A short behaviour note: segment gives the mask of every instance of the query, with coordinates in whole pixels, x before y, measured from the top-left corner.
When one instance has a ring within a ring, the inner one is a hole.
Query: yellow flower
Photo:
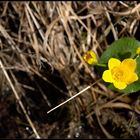
[[[90,51],[87,51],[83,56],[84,60],[89,64],[92,65],[97,64],[98,60],[97,61],[97,57],[95,53],[95,51],[94,53],[91,49]]]
[[[138,47],[136,51],[136,54],[139,55],[140,55],[140,47]]]
[[[103,73],[102,77],[105,82],[109,82],[114,84],[115,87],[119,89],[125,89],[127,86],[128,85],[138,80],[138,77],[136,73],[135,74],[136,65],[136,61],[134,59],[130,58],[124,59],[121,63],[121,61],[115,58],[110,58],[108,64],[109,70],[105,70]]]

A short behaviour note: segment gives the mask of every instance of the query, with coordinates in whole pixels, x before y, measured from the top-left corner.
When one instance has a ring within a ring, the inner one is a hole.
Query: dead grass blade
[[[98,80],[89,86],[85,88],[81,91],[71,97],[62,103],[48,111],[47,114],[48,114],[56,109],[70,101],[78,96],[84,92],[89,89],[94,85],[98,83],[101,79]]]
[[[98,123],[101,128],[103,132],[106,136],[108,139],[113,139],[115,137],[113,136],[111,134],[110,135],[108,131],[107,133],[107,131],[103,126],[100,121],[99,115],[99,111],[98,106],[96,106],[95,113]]]
[[[110,16],[106,8],[107,7],[104,7],[106,15],[111,26],[111,27],[114,37],[115,40],[118,40],[118,36],[112,23],[111,20]]]
[[[27,3],[25,4],[28,11],[36,27],[42,38],[43,41],[44,39],[44,33],[41,28],[41,27],[34,16],[28,4]]]
[[[27,9],[25,9],[26,15],[29,23],[29,25],[31,29],[31,32],[34,33],[32,34],[33,35],[33,41],[31,41],[32,42],[32,46],[34,49],[36,53],[36,56],[37,56],[37,64],[39,64],[39,60],[41,59],[39,58],[40,54],[39,54],[39,45],[38,45],[38,41],[36,35],[35,35],[35,30],[33,24],[28,13]],[[30,8],[27,5],[28,9]],[[30,13],[32,12],[29,9]],[[31,15],[32,15],[32,14]]]
[[[104,105],[101,107],[99,107],[99,109],[108,108],[123,108],[131,110],[133,110],[133,109],[129,104],[118,102],[114,102],[116,103],[108,103]]]
[[[0,61],[0,65],[5,76],[8,82],[11,87],[16,98],[22,110],[26,117],[26,118],[30,125],[36,137],[36,138],[40,138],[40,137],[35,127],[34,126],[34,125],[29,116],[27,113],[27,111],[26,111],[24,106],[20,99],[19,95],[18,94],[15,89],[15,88],[8,75],[5,69],[1,60]]]
[[[125,12],[119,12],[109,11],[109,10],[107,11],[115,15],[120,16],[125,16],[133,14],[138,11],[140,10],[140,4],[138,4],[133,8],[132,8]]]

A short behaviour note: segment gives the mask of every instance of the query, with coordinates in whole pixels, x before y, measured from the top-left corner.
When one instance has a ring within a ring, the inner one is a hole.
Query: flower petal
[[[110,58],[108,64],[109,69],[111,69],[115,67],[120,65],[121,63],[121,61],[115,58]]]
[[[90,51],[87,51],[84,55],[83,57],[84,59],[87,63],[92,65],[97,64],[98,60],[97,61],[97,57],[95,53],[95,51],[94,53],[91,49]]]
[[[130,58],[126,59],[124,59],[121,64],[124,68],[124,69],[128,70],[132,72],[134,72],[136,68],[136,61],[134,59]]]
[[[112,83],[113,81],[112,77],[111,72],[110,70],[105,70],[103,73],[102,77],[105,82],[109,82]]]
[[[136,51],[136,54],[139,55],[140,55],[140,47],[138,47]]]
[[[115,82],[113,83],[115,87],[121,90],[126,88],[127,86],[127,84],[123,82]]]
[[[138,77],[136,73],[132,73],[128,80],[127,79],[127,84],[130,84],[138,80]]]

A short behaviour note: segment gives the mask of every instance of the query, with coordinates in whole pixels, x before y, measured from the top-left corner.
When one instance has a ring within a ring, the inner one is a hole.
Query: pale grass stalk
[[[100,81],[102,79],[100,79],[98,80],[92,84],[88,86],[81,91],[71,97],[65,101],[53,108],[46,113],[48,114],[61,106],[67,103],[81,94],[92,87],[94,85]]]
[[[23,62],[23,64],[25,67],[26,71],[30,72],[29,71],[30,65],[29,64],[25,57],[21,52],[19,48],[19,46],[18,48],[13,40],[4,28],[0,23],[0,31],[5,38],[6,40],[7,38],[7,41],[12,48],[13,50],[18,52],[22,62]]]
[[[127,95],[127,93],[123,93],[125,94],[122,94],[118,96],[104,104],[99,106],[100,110],[103,109],[103,108],[108,106],[112,103],[118,100],[119,100],[123,99],[121,98]],[[87,118],[95,113],[95,111],[93,111],[86,116]]]
[[[109,14],[106,8],[107,7],[104,7],[106,15],[111,26],[112,32],[114,36],[114,39],[117,40],[118,40],[118,36],[117,35],[114,27],[111,21],[110,15]]]
[[[125,12],[119,12],[109,11],[109,10],[107,11],[117,16],[127,16],[133,14],[138,11],[140,11],[140,4],[137,4],[134,8],[129,10]]]
[[[119,1],[119,3],[128,8],[130,7],[125,3],[121,1]]]
[[[130,34],[132,34],[137,22],[137,19],[133,19],[135,20],[131,23],[129,30]]]
[[[88,28],[80,18],[81,17],[77,16],[77,13],[76,15],[71,6],[72,5],[66,5],[64,2],[64,4],[67,10],[68,8],[70,13],[71,12],[73,15],[74,16],[70,16],[68,17],[62,16],[68,19],[67,20],[67,21],[72,17],[76,19],[76,21],[77,19],[79,23],[87,30],[88,34],[88,36],[91,36],[95,42],[99,42],[96,40],[96,37],[95,39],[90,30],[90,28]],[[63,18],[63,19],[64,19],[65,18]]]
[[[63,24],[65,30],[68,36],[69,41],[72,48],[74,48],[75,51],[77,55],[81,61],[82,63],[85,67],[88,72],[93,79],[95,79],[96,76],[95,75],[90,69],[83,59],[76,46],[73,40],[73,37],[68,25],[68,21],[70,16],[68,17],[67,17],[68,15],[67,13],[67,16],[66,16],[64,7],[62,5],[58,5],[60,6],[58,9],[58,13]],[[66,9],[70,9],[69,10],[73,15],[77,17],[77,19],[85,28],[88,32],[90,32],[88,28],[84,25],[82,24],[84,24],[73,11],[71,7],[70,6],[66,6]],[[100,86],[98,82],[97,84]],[[94,36],[92,35],[91,35],[92,37]]]
[[[104,36],[101,35],[98,41],[100,45],[101,42],[103,42],[104,38],[108,35],[111,29],[111,25],[110,25],[105,29],[104,34]]]
[[[51,31],[55,25],[60,19],[60,17],[57,17],[57,18],[53,20],[50,24],[49,26],[48,24],[48,30],[47,28],[45,35],[44,42],[43,45],[44,43],[43,47],[48,41],[48,37]]]
[[[107,131],[103,126],[100,121],[99,114],[99,110],[97,106],[96,105],[95,113],[98,123],[101,128],[103,132],[106,136],[108,139],[113,139],[115,137],[113,136],[111,134],[110,135],[108,131],[107,133]]]
[[[41,28],[39,24],[33,14],[28,4],[26,2],[25,4],[27,9],[30,14],[31,17],[34,23],[40,34],[42,38],[43,41],[44,39],[44,33]]]
[[[99,106],[99,110],[105,108],[125,108],[130,110],[134,110],[133,109],[129,104],[118,102],[114,103],[110,103],[106,104],[100,108]]]
[[[32,33],[33,38],[33,42],[31,39],[33,49],[35,50],[37,58],[37,64],[39,64],[39,47],[38,43],[37,38],[34,32],[35,30],[33,24],[26,8],[25,10],[28,21],[31,31],[33,34]]]
[[[32,2],[33,5],[38,14],[38,18],[40,18],[40,19],[45,26],[47,26],[45,19],[43,18],[40,12],[38,7],[37,6],[36,2]],[[42,30],[41,32],[44,34]]]
[[[1,60],[0,61],[0,66],[8,82],[11,87],[11,89],[12,89],[15,96],[22,110],[25,115],[27,120],[31,127],[33,131],[36,136],[36,138],[40,139],[41,138],[38,133],[35,127],[34,126],[34,125],[29,116],[27,113],[27,111],[26,111],[24,106],[21,100],[20,99],[20,98],[14,86],[7,73],[5,69]]]
[[[89,73],[92,78],[95,79],[95,76],[88,67],[86,63],[84,61],[76,46],[73,40],[72,34],[67,24],[68,20],[68,17],[65,16],[64,11],[64,7],[61,6],[58,10],[58,12],[61,18],[62,22],[64,26],[64,28],[68,36],[70,44],[74,49],[79,58]]]

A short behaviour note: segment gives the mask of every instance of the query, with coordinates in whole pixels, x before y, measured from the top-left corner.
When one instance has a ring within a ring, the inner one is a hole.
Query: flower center
[[[86,56],[86,60],[92,59],[92,58],[91,54],[87,54]]]
[[[113,79],[118,82],[125,82],[126,78],[126,71],[123,70],[123,69],[119,67],[116,67],[111,70],[112,76]]]

